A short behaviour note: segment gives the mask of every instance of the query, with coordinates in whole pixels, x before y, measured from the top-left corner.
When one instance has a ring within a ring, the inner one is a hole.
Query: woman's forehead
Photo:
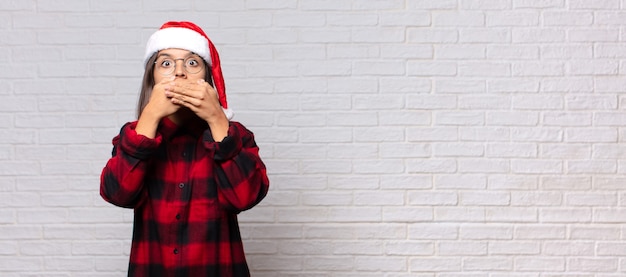
[[[159,55],[179,56],[181,56],[194,54],[196,54],[188,50],[176,48],[167,48],[169,49],[165,49],[158,51]]]

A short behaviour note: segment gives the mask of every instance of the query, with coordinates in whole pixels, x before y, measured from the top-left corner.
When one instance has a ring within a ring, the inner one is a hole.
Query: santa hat
[[[233,115],[232,110],[228,109],[224,82],[218,53],[215,47],[211,41],[201,28],[191,22],[181,21],[182,22],[171,21],[163,24],[159,30],[152,34],[147,43],[144,59],[144,65],[154,53],[164,49],[173,48],[184,49],[193,52],[203,58],[210,67],[214,86],[218,94],[219,101],[228,119],[232,119]]]

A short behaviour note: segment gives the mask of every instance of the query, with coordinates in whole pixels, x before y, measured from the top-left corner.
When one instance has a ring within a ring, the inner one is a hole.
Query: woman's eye
[[[161,66],[164,67],[170,67],[173,63],[173,62],[169,60],[165,60],[161,62]]]
[[[187,65],[190,66],[194,67],[199,65],[199,62],[198,61],[194,59],[191,59],[187,61]]]

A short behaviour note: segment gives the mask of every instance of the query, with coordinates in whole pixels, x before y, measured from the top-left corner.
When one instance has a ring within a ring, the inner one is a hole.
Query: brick
[[[363,271],[372,271],[395,272],[407,271],[407,266],[406,259],[402,257],[386,256],[381,256],[379,257],[357,257],[355,260],[355,269]]]
[[[466,77],[474,77],[478,76],[493,77],[507,77],[511,75],[511,68],[509,64],[503,63],[463,63],[459,65],[458,72],[459,76]]]
[[[387,159],[383,160],[362,160],[353,162],[353,172],[357,173],[366,174],[373,174],[377,173],[384,174],[388,174],[404,172],[404,164],[402,160],[398,159]]]
[[[614,258],[584,258],[576,258],[572,259],[570,268],[577,271],[600,272],[614,272],[618,269],[619,265],[619,261]]]
[[[374,15],[368,14],[331,14],[322,18],[321,22],[324,22],[331,26],[358,26],[362,27],[371,26],[376,26],[378,22],[378,17]]]
[[[481,12],[469,12],[465,11],[461,12],[445,12],[434,13],[432,20],[432,25],[435,27],[456,27],[485,26],[485,15]]]
[[[486,48],[486,57],[490,59],[501,60],[505,59],[508,60],[538,60],[540,51],[539,47],[531,45],[511,45],[503,46],[497,45],[493,45]]]
[[[572,206],[591,206],[595,207],[610,206],[617,206],[617,194],[599,193],[594,193],[586,194],[574,193],[567,195],[566,194],[565,203]]]
[[[457,168],[456,163],[451,159],[429,159],[431,160],[419,161],[420,160],[415,161],[411,161],[407,162],[407,168],[408,172],[413,173],[448,173],[455,172]]]
[[[493,80],[489,80],[487,84],[488,88],[487,92],[494,93],[506,92],[510,92],[521,93],[519,92],[534,93],[540,91],[540,82],[530,79],[495,79]],[[545,102],[537,101],[533,102],[533,105],[540,105],[550,107],[558,104],[558,100],[554,102]],[[532,102],[529,100],[524,101],[512,101],[513,106],[519,105],[523,105],[525,103]],[[530,96],[533,97],[542,97],[540,96]],[[518,96],[513,98],[517,100]],[[548,96],[542,96],[545,97],[550,97]]]
[[[565,268],[565,259],[557,257],[519,257],[514,260],[515,265],[514,269],[518,271],[549,272],[562,272]]]
[[[579,58],[590,58],[594,55],[593,50],[594,47],[585,45],[579,45],[558,44],[554,45],[545,45],[540,47],[540,51],[541,55],[547,59],[556,59]],[[604,49],[612,52],[610,49]],[[600,50],[601,47],[596,47]]]
[[[408,29],[407,34],[407,38],[409,42],[414,43],[453,43],[459,40],[459,33],[454,30],[432,29]]]
[[[592,214],[589,209],[581,208],[552,208],[548,209],[542,209],[539,213],[539,217],[541,222],[558,223],[585,223],[591,222],[592,218]]]
[[[44,262],[45,268],[52,271],[62,270],[77,271],[90,271],[94,269],[94,263],[92,259],[88,258],[81,258],[71,257],[45,257]]]
[[[2,268],[4,272],[14,272],[37,271],[41,271],[44,269],[44,265],[43,261],[41,257],[15,257],[11,259],[4,259],[0,260],[0,268]]]
[[[502,28],[468,28],[460,30],[459,35],[459,41],[463,43],[507,43],[511,42],[511,33],[509,30]]]
[[[427,12],[421,11],[412,11],[408,12],[386,12],[379,15],[379,21],[381,26],[429,26],[431,23],[431,14]],[[440,3],[446,1],[439,1]],[[413,2],[418,2],[417,0]]]
[[[462,264],[461,259],[456,257],[451,257],[447,258],[426,258],[428,259],[420,258],[414,258],[410,259],[410,272],[444,272],[457,271],[461,270]]]
[[[535,178],[531,176],[521,175],[490,175],[487,180],[487,188],[494,190],[517,190],[515,191],[524,190],[535,190],[538,186],[538,182]]]
[[[304,269],[313,271],[322,268],[329,271],[347,271],[354,270],[355,266],[352,258],[348,256],[344,257],[315,257],[304,260]]]
[[[301,197],[303,205],[320,206],[343,206],[350,205],[353,200],[352,193],[348,193],[344,192],[330,194],[324,193],[311,192],[307,193],[303,193]]]
[[[247,36],[250,43],[257,44],[281,44],[283,45],[289,43],[293,43],[297,42],[298,38],[298,34],[294,31],[290,29],[285,29],[278,32],[274,31],[266,31],[260,30],[256,32],[251,33]],[[259,57],[253,58],[258,59]],[[254,54],[251,53],[247,55]]]
[[[303,173],[308,174],[333,174],[350,173],[352,169],[352,165],[348,162],[344,161],[332,161],[324,160],[322,161],[310,161],[301,163],[301,169]]]
[[[593,24],[594,20],[594,14],[590,12],[547,12],[542,15],[545,26],[589,26]]]
[[[367,147],[371,144],[349,144],[333,144],[328,146],[328,153],[334,157],[338,158],[372,159],[378,157],[377,149],[373,147]]]
[[[566,32],[560,29],[548,28],[537,28],[533,29],[527,29],[513,30],[512,34],[512,43],[553,43],[564,42],[566,39]]]
[[[374,191],[372,192],[358,192],[354,193],[354,204],[358,206],[399,206],[404,205],[404,192],[387,191],[383,193]]]
[[[559,206],[562,202],[560,194],[553,192],[537,192],[539,193],[531,192],[512,192],[511,195],[511,205],[514,206]]]
[[[453,63],[447,62],[409,62],[407,70],[407,74],[411,76],[452,76],[457,74],[457,66]]]
[[[436,207],[434,213],[434,217],[435,221],[440,222],[467,222],[465,223],[474,222],[485,222],[485,214],[483,208],[465,207]]]
[[[477,96],[470,95],[466,96],[464,95],[459,97],[458,96],[459,107],[466,109],[473,110],[477,109],[486,110],[497,110],[510,107],[511,98],[506,96],[498,97],[482,95],[475,95]]]
[[[570,242],[549,242],[544,244],[544,253],[548,255],[555,256],[592,256],[595,251],[595,246],[593,243],[583,242],[574,243]]]
[[[399,207],[383,207],[383,222],[431,222],[434,218],[433,212],[431,208]]]
[[[484,9],[491,10],[496,10],[507,9],[511,8],[511,1],[507,0],[468,0],[462,2],[461,7],[464,9],[471,9],[469,10],[476,9],[480,10]]]
[[[565,72],[565,66],[563,63],[549,62],[537,63],[539,62],[527,62],[525,63],[517,63],[513,64],[512,69],[512,75],[515,76],[563,76]]]
[[[396,62],[355,62],[352,66],[352,74],[359,76],[369,76],[373,75],[380,76],[404,76],[406,72],[404,67],[404,63]]]
[[[21,224],[29,224],[58,223],[64,223],[68,221],[68,214],[66,210],[62,209],[47,209],[43,210],[39,209],[32,209],[28,210],[22,210],[18,212],[17,217],[17,222]]]
[[[565,227],[558,225],[542,224],[540,225],[527,225],[516,227],[515,232],[515,238],[523,240],[535,240],[539,239],[554,240],[560,240],[564,239],[566,235],[566,231]]]
[[[570,2],[570,8],[575,9],[614,9],[619,8],[620,4],[620,1],[616,0],[602,0],[591,2],[586,1],[582,0],[573,0],[571,1]]]
[[[472,240],[481,239],[499,239],[497,240],[505,239],[509,239],[513,237],[513,228],[505,225],[488,225],[480,226],[473,224],[470,225],[462,226],[460,229],[460,237],[466,239],[474,239]]]
[[[450,0],[435,1],[421,0],[416,0],[407,3],[410,9],[420,10],[424,10],[424,9],[428,10],[451,9],[457,9],[458,5],[458,1]]]
[[[476,80],[469,80],[462,79],[458,80],[442,80],[435,83],[435,93],[447,93],[470,94],[485,93],[486,89],[486,85],[484,81]]]
[[[380,143],[385,142],[397,142],[404,141],[405,135],[404,130],[398,127],[380,127],[376,128],[368,127],[364,127],[355,129],[354,141],[359,142],[376,142]]]
[[[575,30],[570,30],[568,33],[569,40],[573,42],[613,42],[618,40],[619,36],[619,30],[615,29],[579,29]]]
[[[493,254],[500,255],[536,255],[540,254],[541,246],[539,242],[516,242],[496,241],[491,243],[490,241],[488,251]]]
[[[511,270],[513,267],[513,258],[493,257],[489,257],[483,258],[473,257],[467,259],[464,263],[463,268],[464,270],[473,271],[481,270],[496,271],[502,271]]]
[[[554,8],[565,7],[566,1],[564,0],[514,0],[512,5],[516,8]]]
[[[486,26],[492,27],[513,26],[539,26],[540,14],[537,12],[523,12],[519,11],[509,12],[499,11],[497,12],[491,12],[487,13],[486,18]]]
[[[594,240],[598,241],[613,240],[617,240],[620,234],[620,228],[609,225],[598,225],[596,226],[573,226],[570,232],[570,236],[572,239],[583,240]],[[615,253],[623,251],[622,245],[620,244],[599,242],[598,245],[598,255],[604,256],[610,252]]]
[[[367,45],[350,45],[334,44],[326,47],[327,54],[329,58],[339,59],[360,58],[374,58],[380,56],[379,52],[380,52],[379,48]]]
[[[587,159],[591,157],[593,151],[591,146],[580,143],[579,144],[573,143],[562,144],[556,143],[550,143],[548,144],[541,144],[539,151],[539,156],[546,158],[555,159]]]
[[[385,254],[392,255],[417,255],[424,256],[433,255],[435,250],[434,243],[430,242],[408,241],[390,241],[384,245]]]
[[[569,129],[565,134],[565,140],[568,142],[587,142],[591,141],[600,142],[613,142],[617,141],[617,130],[610,128],[578,128],[574,129]]]
[[[359,176],[355,177],[349,176],[338,176],[336,177],[330,176],[328,180],[328,186],[334,189],[342,190],[365,189],[376,189],[380,187],[378,177],[376,176],[367,176]]]
[[[511,170],[513,173],[524,174],[555,174],[563,172],[564,166],[561,161],[551,161],[549,160],[545,161],[537,160],[533,161],[521,160],[516,160],[511,162]]]
[[[459,227],[453,224],[442,224],[420,223],[416,223],[408,225],[408,237],[411,239],[421,240],[425,239],[430,240],[456,240],[459,236]]]
[[[0,4],[0,8],[5,11],[35,11],[37,4],[35,0],[25,0],[27,1],[21,0],[23,1],[17,0],[7,0],[9,1],[4,1]]]
[[[487,254],[488,245],[486,242],[474,241],[462,242],[442,241],[437,244],[437,251],[439,255],[444,256],[483,256]]]

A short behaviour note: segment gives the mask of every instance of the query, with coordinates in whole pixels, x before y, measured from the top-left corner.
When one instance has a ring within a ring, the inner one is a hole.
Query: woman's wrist
[[[221,142],[228,134],[229,122],[228,118],[224,115],[223,114],[220,116],[218,115],[210,118],[209,120],[206,120],[211,130],[212,138],[213,136],[214,141],[219,142]]]
[[[152,139],[156,137],[156,130],[161,119],[160,117],[152,113],[148,109],[144,109],[139,118],[135,131],[139,134],[147,137]]]

